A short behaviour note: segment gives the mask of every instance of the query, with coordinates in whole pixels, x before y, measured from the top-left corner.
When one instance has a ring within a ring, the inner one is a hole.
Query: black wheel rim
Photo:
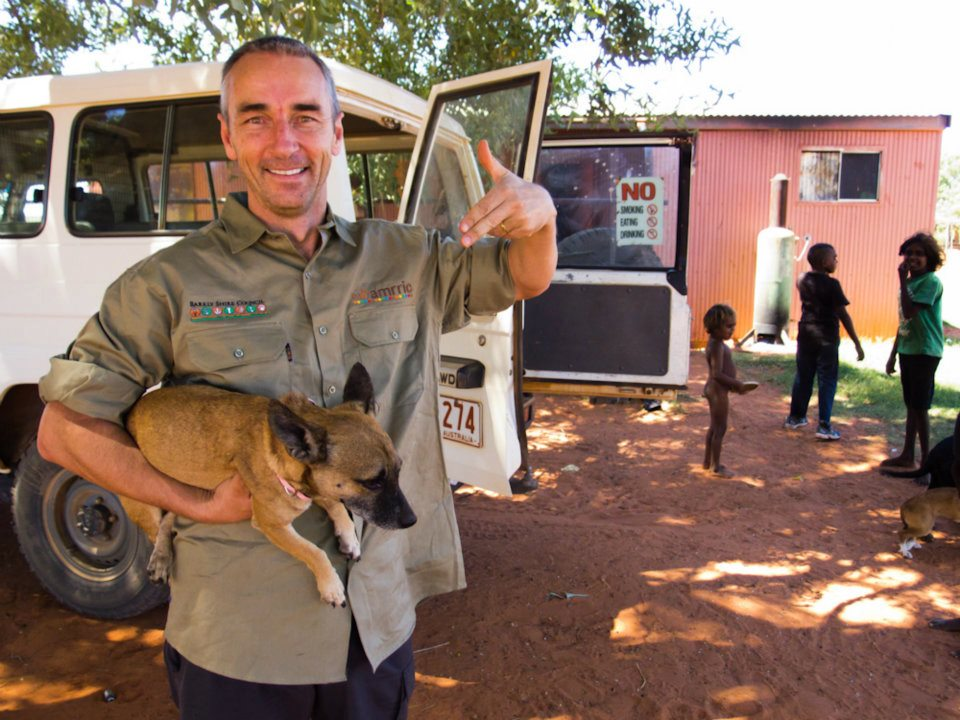
[[[126,516],[118,499],[115,495],[66,470],[60,470],[45,489],[42,506],[42,527],[50,547],[67,570],[87,581],[109,583],[123,576],[135,559],[137,547],[137,529]]]

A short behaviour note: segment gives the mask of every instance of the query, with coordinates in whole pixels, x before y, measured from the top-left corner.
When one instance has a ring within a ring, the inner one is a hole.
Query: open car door
[[[689,132],[627,132],[606,128],[576,128],[553,133],[542,143],[537,180],[550,191],[557,208],[558,268],[549,290],[524,304],[523,335],[524,391],[530,393],[572,394],[581,396],[671,399],[686,385],[689,367],[690,315],[686,282],[687,235],[692,146]]]
[[[547,104],[551,67],[550,61],[541,61],[440,84],[431,89],[426,120],[417,138],[401,201],[400,218],[405,222],[436,229],[459,241],[458,222],[492,185],[491,180],[476,162],[478,141],[487,140],[495,157],[505,166],[528,181],[533,181]],[[461,482],[510,495],[510,479],[521,463],[514,370],[514,311],[509,308],[493,316],[474,317],[467,327],[444,336],[441,343],[442,363],[440,382],[439,416],[447,474],[451,482]]]

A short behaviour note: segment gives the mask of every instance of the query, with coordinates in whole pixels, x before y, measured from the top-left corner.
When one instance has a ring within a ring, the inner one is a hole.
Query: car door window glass
[[[680,151],[674,146],[608,145],[593,144],[588,146],[542,148],[537,180],[551,193],[557,209],[558,243],[558,267],[659,269],[674,267],[676,263],[677,221],[679,201]],[[656,188],[656,197],[647,202],[647,188]]]
[[[526,138],[530,112],[536,89],[535,80],[524,78],[511,85],[449,98],[442,101],[438,124],[434,129],[435,141],[428,158],[414,217],[414,223],[440,230],[443,234],[460,240],[458,224],[467,211],[492,185],[492,180],[475,162],[479,140],[487,140],[495,157],[511,171],[519,173],[519,165],[526,151]]]

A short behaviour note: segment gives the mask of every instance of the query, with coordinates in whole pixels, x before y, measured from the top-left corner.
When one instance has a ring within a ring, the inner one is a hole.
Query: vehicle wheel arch
[[[36,437],[38,427],[44,404],[40,397],[38,383],[18,383],[7,387],[0,398],[0,470],[9,472],[14,469],[19,461]]]

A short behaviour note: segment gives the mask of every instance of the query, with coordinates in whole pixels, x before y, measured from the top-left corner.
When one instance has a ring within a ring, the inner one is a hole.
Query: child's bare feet
[[[734,473],[723,465],[719,465],[712,469],[712,474],[717,477],[734,477]]]

